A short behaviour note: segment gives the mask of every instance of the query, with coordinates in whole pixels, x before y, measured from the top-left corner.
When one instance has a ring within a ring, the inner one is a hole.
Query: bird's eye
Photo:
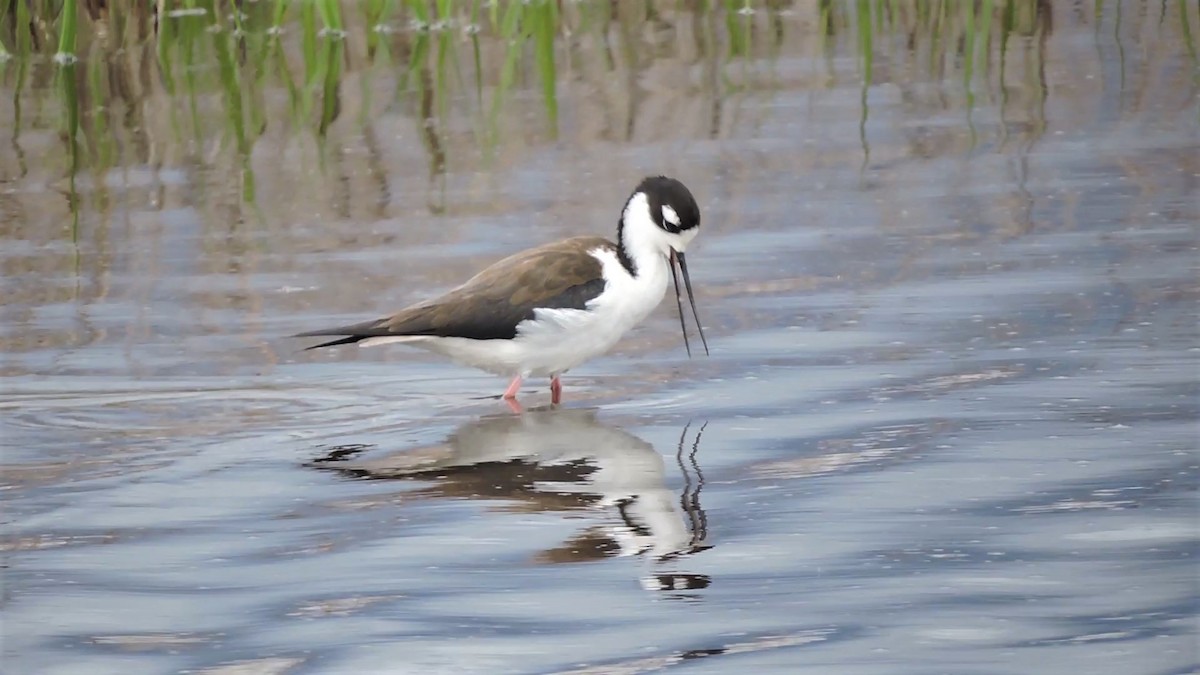
[[[662,205],[662,216],[665,221],[677,227],[680,225],[680,220],[678,215],[672,207],[668,205]]]

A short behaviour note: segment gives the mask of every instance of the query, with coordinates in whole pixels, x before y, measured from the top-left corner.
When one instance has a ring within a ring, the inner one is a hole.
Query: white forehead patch
[[[663,205],[661,208],[664,220],[677,227],[680,225],[680,220],[675,210],[669,205]]]

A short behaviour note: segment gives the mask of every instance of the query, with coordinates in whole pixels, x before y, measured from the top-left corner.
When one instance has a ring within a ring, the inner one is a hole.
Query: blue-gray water
[[[559,90],[560,139],[505,140],[491,160],[476,160],[450,131],[450,168],[431,185],[420,135],[408,113],[378,104],[369,136],[349,113],[326,141],[339,149],[321,165],[311,138],[268,132],[254,153],[258,205],[250,210],[217,161],[122,166],[79,182],[86,202],[76,237],[65,236],[62,188],[30,159],[53,150],[54,132],[26,121],[21,162],[3,158],[3,520],[3,671],[7,673],[971,673],[1196,673],[1198,588],[1198,157],[1196,64],[1175,26],[1124,2],[1125,20],[1056,8],[1052,31],[1010,45],[1008,80],[966,102],[957,73],[938,81],[894,52],[876,56],[864,122],[853,38],[842,38],[823,62],[802,40],[765,59],[729,64],[721,97],[692,96],[682,85],[704,68],[666,55],[641,67],[628,90],[586,73]],[[455,284],[486,263],[519,248],[578,233],[612,234],[621,202],[644,173],[680,176],[699,198],[704,227],[688,257],[713,355],[686,358],[671,300],[608,355],[565,376],[565,407],[550,411],[545,381],[527,383],[522,418],[493,398],[506,383],[398,346],[304,353],[288,333],[377,315]],[[503,113],[537,128],[538,101],[532,92]],[[383,189],[364,157],[382,148]],[[637,105],[599,111],[598,102],[623,95]],[[630,115],[632,135],[611,136]]]

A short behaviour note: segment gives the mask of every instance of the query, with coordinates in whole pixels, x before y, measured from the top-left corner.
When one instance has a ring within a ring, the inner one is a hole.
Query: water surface
[[[457,71],[420,52],[422,32],[397,14],[379,32],[350,9],[332,92],[306,81],[298,22],[269,68],[256,80],[253,24],[233,90],[210,53],[185,68],[186,41],[109,58],[92,42],[67,89],[51,61],[19,55],[4,66],[0,119],[13,131],[0,154],[3,417],[3,670],[14,673],[798,673],[1181,673],[1197,671],[1197,331],[1198,133],[1194,9],[1135,3],[1040,4],[1028,12],[998,2],[991,20],[954,9],[935,22],[916,2],[886,20],[819,3],[730,15],[657,7],[650,17],[566,2],[555,44],[553,107],[531,55],[505,80],[504,37],[486,23],[447,42]],[[670,301],[613,351],[565,376],[566,406],[549,410],[546,382],[529,381],[520,418],[494,398],[506,383],[401,347],[307,351],[287,334],[379,315],[451,286],[503,254],[574,233],[611,234],[627,192],[647,173],[679,176],[700,200],[704,227],[688,257],[713,355],[687,359]],[[368,53],[366,35],[387,35],[391,51]],[[192,48],[222,50],[221,31],[210,32]]]

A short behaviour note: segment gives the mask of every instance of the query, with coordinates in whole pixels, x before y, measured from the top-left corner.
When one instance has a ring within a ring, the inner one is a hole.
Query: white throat
[[[622,214],[622,224],[619,244],[623,249],[633,266],[635,276],[641,276],[644,272],[654,276],[667,273],[668,258],[671,248],[682,253],[696,234],[698,228],[691,228],[679,234],[670,233],[659,227],[651,216],[649,203],[645,193],[639,192],[631,197]],[[664,216],[669,219],[673,217],[678,220],[673,209],[664,205]]]

